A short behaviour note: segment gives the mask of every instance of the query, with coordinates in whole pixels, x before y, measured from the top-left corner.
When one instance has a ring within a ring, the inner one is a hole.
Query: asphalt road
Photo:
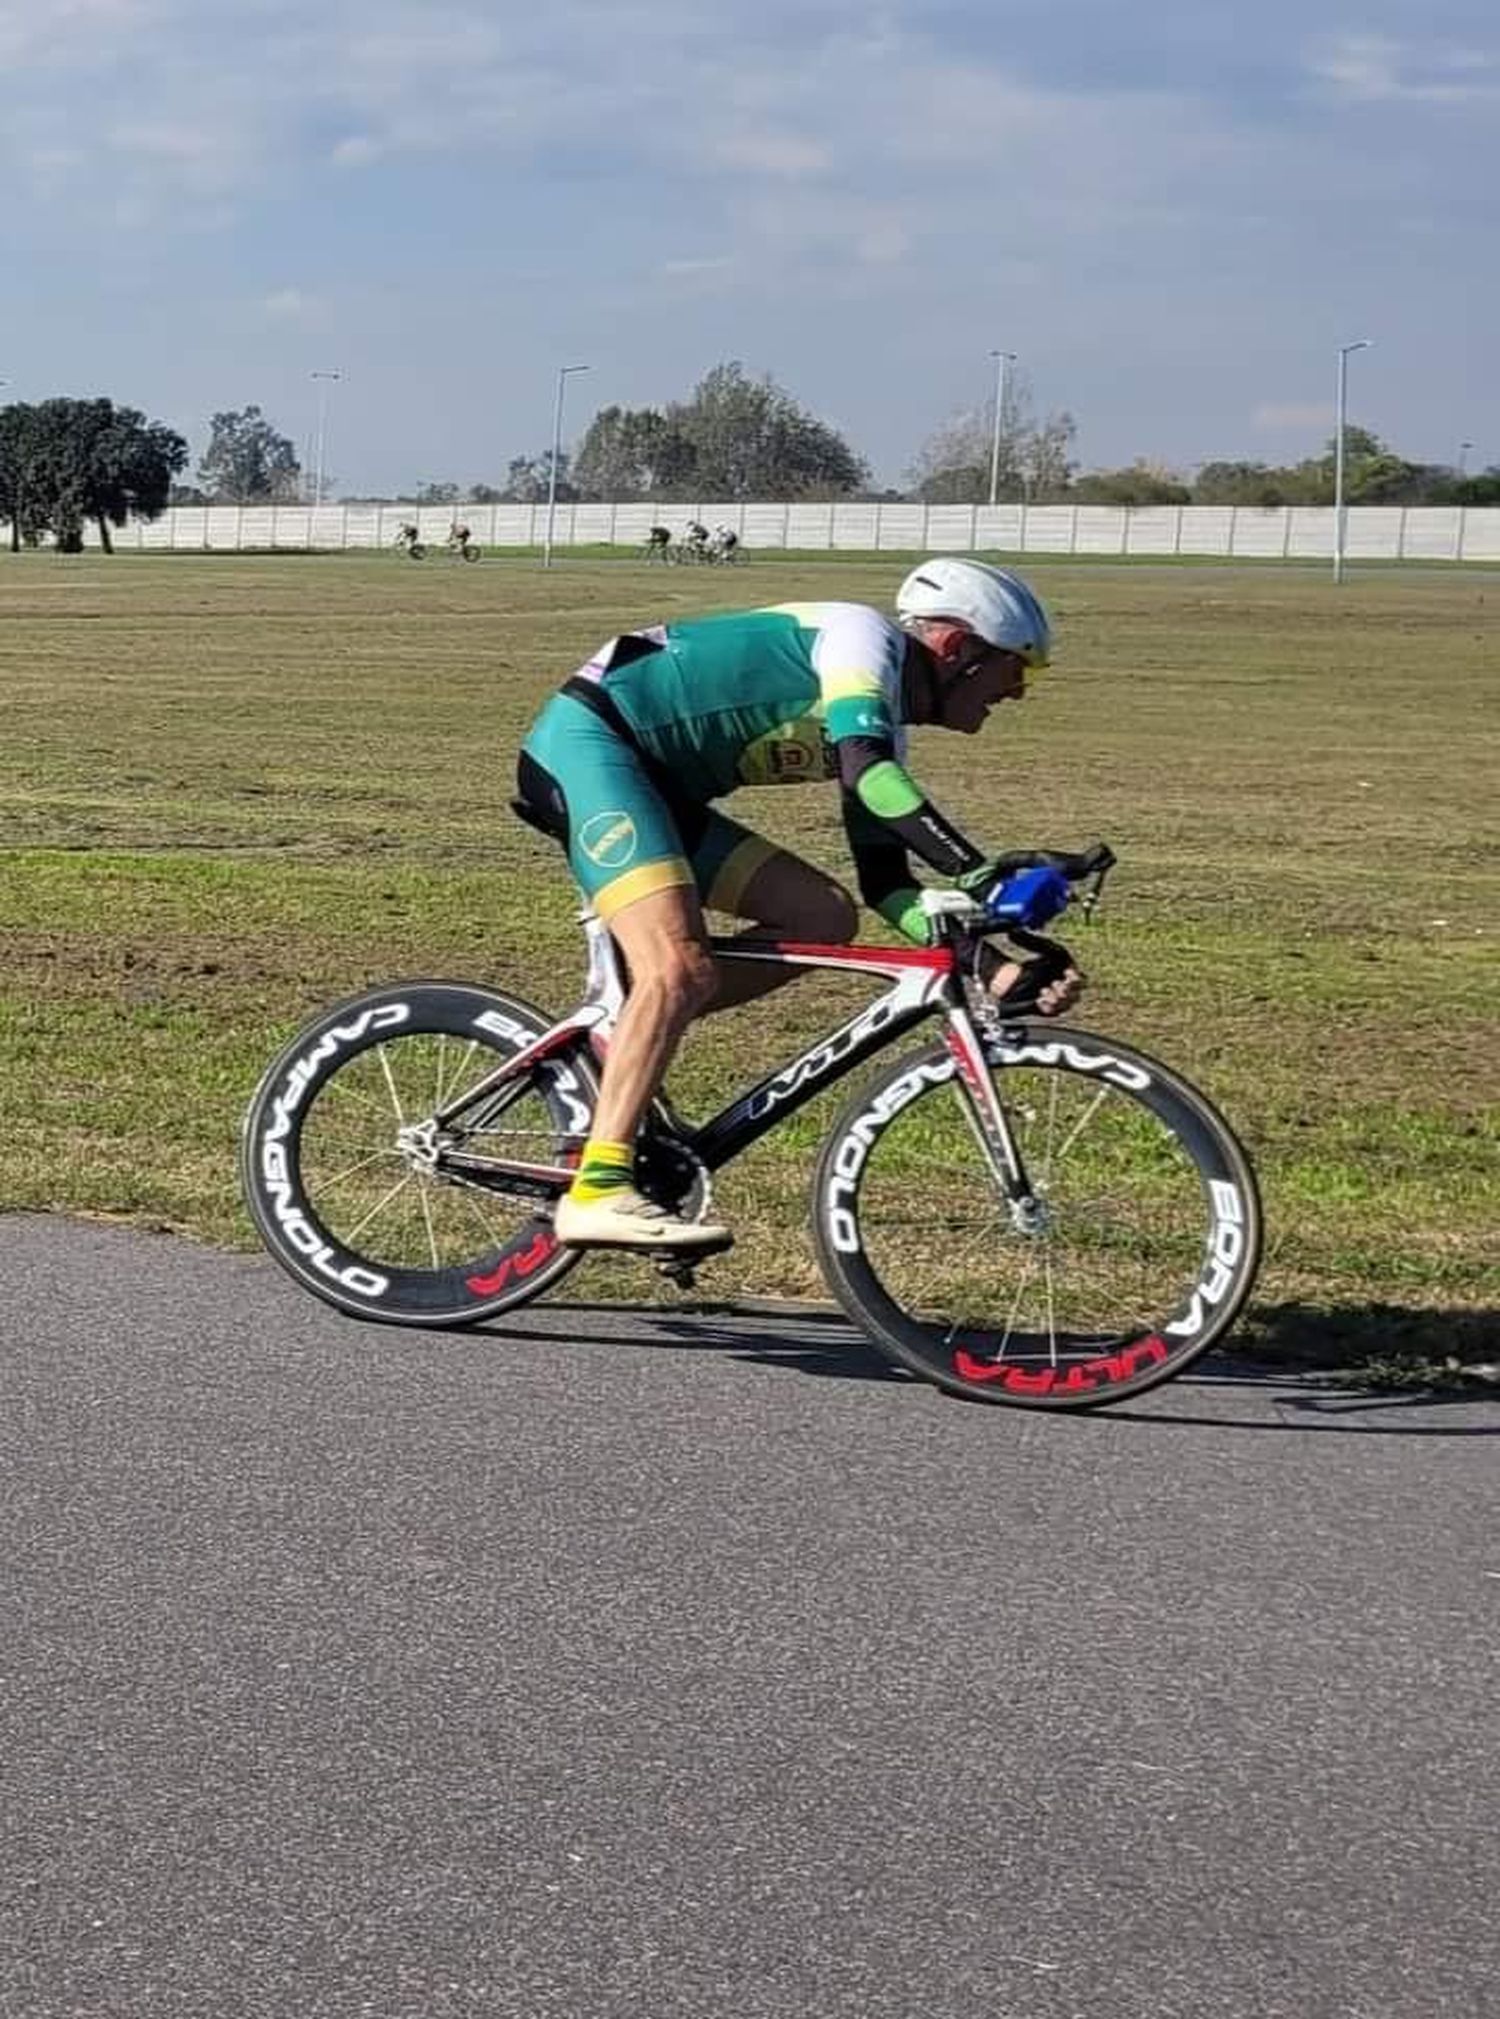
[[[1466,2019],[1497,2009],[1495,1655],[1500,1586],[1493,1407],[1353,1397],[1218,1365],[1112,1416],[1053,1418],[966,1405],[891,1377],[830,1321],[539,1310],[480,1336],[382,1331],[325,1312],[268,1264],[112,1228],[0,1219],[0,1534],[3,1700],[0,1710],[0,2014],[5,2019],[448,2019],[448,2014],[680,2019]]]

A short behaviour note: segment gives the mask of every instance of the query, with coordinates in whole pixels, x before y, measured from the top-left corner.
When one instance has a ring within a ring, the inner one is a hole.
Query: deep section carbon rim
[[[1259,1253],[1259,1208],[1252,1172],[1227,1125],[1200,1095],[1145,1056],[1082,1033],[1031,1028],[990,1052],[1001,1100],[1038,1202],[1035,1211],[1015,1214],[992,1174],[952,1057],[940,1048],[901,1062],[847,1108],[824,1153],[817,1180],[817,1239],[829,1280],[851,1314],[902,1366],[951,1390],[990,1400],[1053,1408],[1088,1406],[1137,1392],[1180,1371],[1229,1326],[1250,1289]]]
[[[556,1243],[546,1202],[497,1192],[451,1168],[453,1156],[564,1164],[586,1136],[596,1087],[586,1062],[574,1055],[550,1059],[437,1130],[431,1119],[546,1029],[548,1019],[529,1005],[459,984],[420,983],[383,989],[338,1006],[292,1042],[266,1075],[247,1115],[242,1158],[246,1201],[268,1248],[307,1288],[338,1307],[395,1323],[462,1324],[529,1300],[556,1281],[577,1258]]]

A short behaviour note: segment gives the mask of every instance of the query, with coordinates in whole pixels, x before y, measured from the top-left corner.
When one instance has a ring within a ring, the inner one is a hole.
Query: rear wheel
[[[1089,1407],[1139,1392],[1179,1373],[1231,1326],[1251,1288],[1260,1252],[1260,1209],[1252,1168],[1226,1122],[1199,1093],[1151,1059],[1108,1040],[1035,1023],[1014,1027],[986,1048],[990,1067],[1031,1188],[1031,1199],[1014,1209],[992,1173],[969,1097],[946,1048],[936,1047],[899,1062],[846,1106],[825,1147],[815,1180],[814,1231],[822,1266],[845,1311],[901,1367],[956,1393],[984,1400],[1052,1409]]]
[[[598,1084],[583,1051],[558,1054],[464,1109],[462,1095],[547,1030],[551,1018],[526,1002],[463,984],[420,981],[375,990],[337,1005],[295,1037],[268,1070],[250,1104],[242,1135],[241,1176],[248,1209],[270,1252],[306,1289],[346,1312],[394,1323],[431,1326],[463,1325],[529,1301],[557,1283],[579,1258],[553,1235],[550,1187],[544,1178],[527,1191],[500,1192],[454,1167],[454,1158],[514,1160],[545,1167],[567,1165],[587,1136]]]

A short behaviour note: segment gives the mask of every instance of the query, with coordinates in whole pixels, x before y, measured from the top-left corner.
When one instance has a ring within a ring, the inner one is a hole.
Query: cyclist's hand
[[[1071,965],[1059,974],[1050,975],[1033,999],[1030,995],[1029,970],[1033,964],[1006,958],[987,945],[980,953],[980,974],[988,993],[998,1001],[1003,1001],[1014,991],[1023,999],[1016,1004],[1027,1013],[1050,1017],[1059,1015],[1077,1001],[1085,987],[1084,976]]]

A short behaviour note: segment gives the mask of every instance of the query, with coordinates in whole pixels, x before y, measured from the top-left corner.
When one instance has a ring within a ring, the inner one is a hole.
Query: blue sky
[[[305,451],[327,369],[326,462],[339,489],[386,492],[423,481],[497,481],[511,455],[547,445],[556,365],[589,363],[569,385],[568,436],[602,403],[663,403],[724,357],[771,374],[847,435],[885,481],[898,481],[925,438],[993,385],[992,348],[1017,352],[1037,409],[1070,409],[1086,467],[1150,456],[1181,467],[1222,455],[1280,461],[1315,452],[1331,421],[1336,345],[1374,339],[1350,364],[1350,414],[1419,460],[1500,463],[1494,331],[1500,327],[1500,17],[1491,0],[1259,0],[889,0],[455,0],[0,0],[1,399],[106,392],[180,428],[199,455],[212,410],[255,402]]]

